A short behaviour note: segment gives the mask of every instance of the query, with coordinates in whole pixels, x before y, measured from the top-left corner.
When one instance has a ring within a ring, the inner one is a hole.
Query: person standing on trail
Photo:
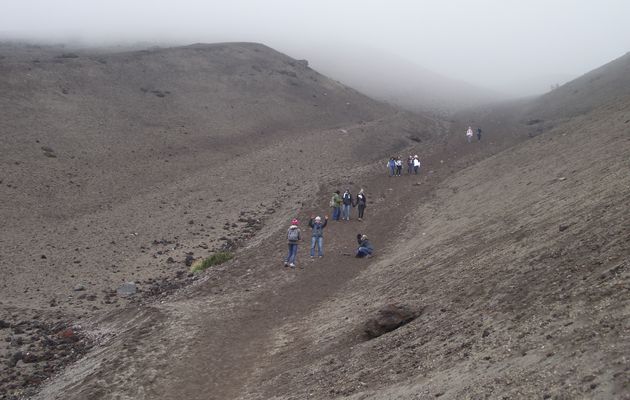
[[[402,161],[399,156],[395,161],[396,169],[396,176],[401,176],[402,168]]]
[[[341,213],[341,209],[342,201],[339,190],[338,190],[334,192],[331,200],[330,205],[333,209],[332,215],[332,219],[336,221],[339,221]]]
[[[357,241],[359,246],[356,253],[355,257],[360,258],[366,257],[370,257],[371,256],[373,252],[373,248],[371,244],[368,239],[367,235],[361,234],[359,233],[357,236]]]
[[[478,141],[482,140],[481,139],[482,131],[480,127],[477,128],[477,133]]]
[[[468,143],[471,143],[473,135],[473,131],[471,127],[472,126],[469,126],[466,133]]]
[[[297,255],[298,243],[301,239],[301,233],[299,227],[298,229],[299,222],[297,219],[293,219],[287,233],[288,247],[288,255],[283,266],[288,267],[295,268],[295,264]]]
[[[318,250],[318,256],[319,258],[323,257],[323,229],[327,226],[328,216],[324,216],[324,222],[322,223],[321,217],[317,216],[318,217],[310,217],[309,225],[312,229],[312,234],[310,255],[313,259],[315,256],[315,246]]]
[[[362,221],[364,213],[367,203],[367,198],[365,194],[363,189],[360,189],[360,191],[356,199],[356,203],[358,210],[358,221]]]
[[[349,189],[346,189],[342,197],[342,204],[343,202],[342,209],[342,220],[350,221],[351,206],[352,207],[354,206],[353,199]]]
[[[410,155],[409,154],[407,161],[407,166],[408,174],[411,174],[413,169],[413,157]]]
[[[390,172],[390,177],[395,175],[396,165],[395,158],[393,157],[392,156],[387,164],[388,167]]]
[[[419,160],[418,155],[415,155],[413,159],[413,169],[415,174],[417,175],[418,173],[419,167],[420,169],[421,164]]]

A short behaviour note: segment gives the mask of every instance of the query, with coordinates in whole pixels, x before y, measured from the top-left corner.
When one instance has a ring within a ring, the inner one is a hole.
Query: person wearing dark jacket
[[[323,257],[323,229],[327,226],[328,216],[324,216],[324,220],[322,223],[321,217],[317,216],[318,217],[311,217],[309,222],[309,226],[312,230],[312,235],[310,255],[312,259],[315,255],[315,246],[318,250],[318,256],[319,258]]]
[[[351,209],[354,204],[353,203],[352,194],[351,194],[349,189],[345,189],[347,190],[343,193],[342,200],[342,215],[341,219],[344,220],[349,221],[350,217]]]
[[[370,257],[371,256],[373,252],[373,248],[371,244],[368,239],[367,235],[359,234],[357,236],[357,241],[359,246],[355,257],[360,258],[366,257]]]
[[[367,198],[365,194],[363,189],[360,189],[360,191],[356,198],[356,203],[358,211],[358,221],[362,221],[365,209],[367,204]]]

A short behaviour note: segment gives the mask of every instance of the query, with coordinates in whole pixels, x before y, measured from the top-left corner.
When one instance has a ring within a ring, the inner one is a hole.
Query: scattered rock
[[[86,289],[86,287],[85,286],[80,284],[80,285],[75,286],[73,290],[78,292],[79,291],[85,291]]]
[[[12,325],[11,324],[3,320],[0,320],[0,329],[3,329],[8,328]]]
[[[569,228],[569,225],[560,225],[559,227],[559,231],[562,232]]]
[[[133,282],[128,282],[123,284],[117,289],[117,291],[118,295],[123,296],[130,296],[134,295],[137,291],[137,287],[135,283]]]
[[[35,354],[30,352],[27,352],[22,355],[22,361],[25,363],[34,363],[39,361],[39,357]]]
[[[11,367],[15,367],[17,363],[17,362],[21,360],[23,355],[21,351],[16,351],[18,352],[13,353],[7,363],[8,366]]]
[[[193,264],[194,260],[194,257],[190,254],[188,254],[185,259],[185,265],[189,267]]]
[[[392,331],[408,323],[416,318],[419,314],[405,305],[389,304],[379,310],[376,317],[367,321],[364,326],[364,330],[369,338],[375,338]]]

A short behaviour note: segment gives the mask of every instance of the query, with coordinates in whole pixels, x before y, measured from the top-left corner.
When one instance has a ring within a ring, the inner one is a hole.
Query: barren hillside
[[[528,118],[533,109],[565,109],[565,104],[590,102],[573,92],[462,113],[449,123],[396,111],[322,77],[299,63],[259,45],[235,44],[80,57],[62,63],[106,57],[105,69],[134,60],[135,68],[120,75],[122,92],[141,65],[172,65],[154,76],[183,83],[188,73],[171,73],[189,57],[216,73],[206,82],[201,71],[186,89],[221,109],[216,136],[205,133],[214,120],[198,112],[199,131],[176,129],[164,116],[194,113],[199,103],[153,109],[179,92],[165,83],[129,96],[117,111],[146,128],[102,138],[122,158],[109,161],[102,148],[76,166],[86,198],[69,193],[64,174],[90,142],[60,141],[76,151],[34,148],[28,154],[18,140],[28,127],[15,106],[2,123],[23,127],[10,134],[13,149],[3,154],[2,201],[44,179],[50,191],[3,202],[2,214],[9,228],[2,233],[3,307],[3,384],[9,399],[29,395],[39,399],[405,399],[554,398],[629,399],[630,261],[628,206],[630,195],[630,100],[607,87],[625,87],[627,77],[602,68],[604,87],[591,87],[592,92],[609,93],[577,115],[550,114],[542,130]],[[355,193],[364,187],[369,199],[365,221],[330,222],[325,231],[325,256],[308,258],[308,216],[328,214],[331,192],[348,187]],[[412,315],[399,328],[379,336],[365,333],[378,311],[400,305]],[[205,256],[220,248],[235,250],[235,259],[188,277],[183,258]],[[297,269],[283,268],[288,220],[298,216],[306,239],[300,244]],[[387,176],[384,163],[390,155],[420,154],[423,164],[419,175]],[[374,258],[352,258],[358,232],[368,234],[375,248]],[[264,96],[259,108],[246,109],[230,120],[225,92],[247,105]],[[6,87],[37,87],[24,71],[3,76]],[[122,300],[111,290],[129,279],[138,281],[140,293]],[[468,124],[484,127],[483,140],[466,143],[463,131]],[[233,71],[246,70],[264,54],[267,66],[246,79]],[[261,135],[257,127],[271,115],[278,125]],[[14,72],[24,62],[3,58],[3,69]],[[94,199],[104,183],[116,196]],[[154,115],[162,134],[153,136],[148,115]],[[47,200],[68,214],[48,215]],[[167,158],[170,147],[175,139],[182,152]],[[104,162],[118,173],[99,172]],[[134,109],[143,98],[153,105]],[[126,149],[146,152],[136,159]],[[141,133],[137,143],[122,140]],[[58,111],[59,118],[75,115]],[[210,56],[219,47],[223,55]]]

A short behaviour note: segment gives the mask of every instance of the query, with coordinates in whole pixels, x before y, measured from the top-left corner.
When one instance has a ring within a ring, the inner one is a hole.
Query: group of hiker
[[[362,222],[367,204],[367,198],[362,188],[355,197],[351,194],[350,189],[346,189],[343,194],[338,190],[334,192],[329,204],[332,209],[332,220],[337,221],[350,221],[352,208],[357,207],[357,220]],[[312,216],[308,224],[311,231],[311,240],[310,255],[312,259],[317,254],[319,258],[323,257],[323,233],[328,221],[328,217]],[[301,233],[298,219],[293,219],[287,234],[288,242],[288,255],[284,263],[285,267],[295,268],[298,244],[301,239]],[[372,256],[373,248],[366,235],[359,233],[356,238],[358,246],[354,256],[359,258]],[[403,164],[402,158],[391,156],[387,164],[390,176],[402,176]],[[421,164],[418,155],[409,155],[406,161],[407,169],[407,174],[418,174]],[[470,125],[466,132],[467,140],[470,144],[474,135],[473,129]],[[477,127],[477,140],[481,141],[482,129]]]
[[[471,126],[469,126],[466,132],[466,135],[468,143],[471,143],[474,135],[473,130]],[[478,127],[477,130],[477,136],[479,142],[481,140],[482,132],[481,128]]]
[[[367,203],[367,196],[362,188],[354,198],[349,189],[346,189],[342,195],[338,189],[333,194],[330,203],[332,210],[332,219],[336,221],[350,221],[352,208],[357,206],[358,212],[357,220],[362,221]],[[322,258],[324,254],[323,245],[324,230],[328,223],[328,216],[311,216],[308,225],[311,230],[311,239],[310,256],[313,260],[317,254],[317,258]],[[298,244],[302,239],[298,219],[293,219],[287,233],[288,245],[288,254],[284,263],[285,267],[295,268],[296,264]],[[372,256],[373,248],[366,235],[361,233],[357,235],[358,248],[355,253],[355,257],[360,258]]]
[[[362,221],[367,203],[367,198],[363,190],[361,188],[355,199],[351,193],[350,189],[346,189],[342,195],[339,190],[338,190],[333,193],[330,203],[330,207],[332,208],[332,219],[336,221],[343,220],[350,221],[351,211],[353,207],[357,207],[358,213],[357,221]]]
[[[401,176],[403,168],[403,162],[402,158],[398,157],[391,157],[387,163],[387,167],[389,171],[389,176]],[[421,165],[418,155],[413,156],[409,155],[406,161],[407,169],[407,174],[411,174],[413,173],[417,175]]]

